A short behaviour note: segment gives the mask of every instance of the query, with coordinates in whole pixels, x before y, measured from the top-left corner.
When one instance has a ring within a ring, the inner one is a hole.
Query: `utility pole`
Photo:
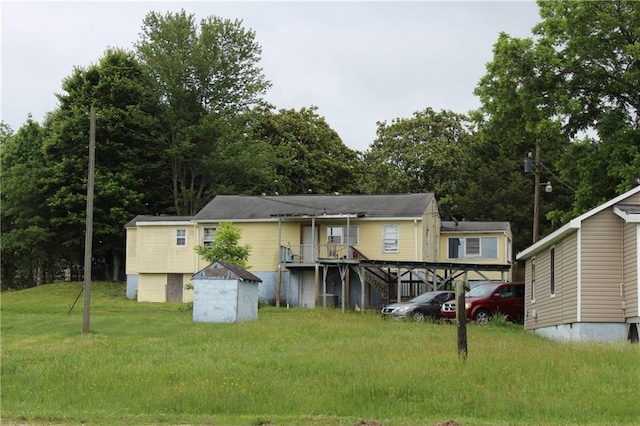
[[[535,152],[534,172],[535,176],[534,193],[534,206],[533,229],[533,243],[537,243],[539,236],[540,195],[541,180],[540,175],[541,153],[541,148],[539,143],[536,143]]]
[[[95,165],[95,130],[96,108],[92,106],[90,110],[90,127],[89,150],[89,159],[87,189],[86,216],[85,247],[84,268],[84,300],[83,323],[83,333],[87,334],[90,330],[90,299],[92,255],[93,212],[94,185]]]

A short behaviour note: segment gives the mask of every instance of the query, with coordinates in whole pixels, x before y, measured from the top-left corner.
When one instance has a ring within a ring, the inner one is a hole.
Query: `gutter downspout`
[[[419,255],[418,233],[418,228],[417,219],[414,219],[414,258],[415,262],[420,260]]]

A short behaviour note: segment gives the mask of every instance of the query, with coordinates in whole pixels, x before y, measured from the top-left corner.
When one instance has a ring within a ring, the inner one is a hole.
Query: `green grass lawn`
[[[82,296],[72,312],[68,312],[82,286],[78,283],[46,285],[19,292],[1,294],[1,423],[63,424],[336,425],[433,425],[451,420],[460,425],[640,424],[638,393],[640,382],[640,345],[621,344],[559,344],[522,331],[521,325],[468,326],[469,356],[465,364],[458,357],[455,325],[384,321],[374,312],[342,314],[338,309],[261,308],[257,321],[229,324],[195,324],[186,305],[139,303],[125,299],[124,284],[98,283],[92,284],[91,333],[82,334]]]

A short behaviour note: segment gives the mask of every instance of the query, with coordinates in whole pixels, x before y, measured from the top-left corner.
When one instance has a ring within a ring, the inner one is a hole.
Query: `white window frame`
[[[178,247],[186,247],[187,243],[187,229],[185,228],[178,228],[180,229],[176,229],[176,233],[175,234],[176,238],[175,241],[175,245]]]
[[[400,240],[400,232],[399,225],[395,224],[383,224],[382,249],[383,253],[399,253]]]
[[[488,236],[486,237],[447,237],[447,259],[499,259],[498,251],[495,252],[495,257],[483,257],[483,240],[494,240],[496,245],[496,250],[499,245],[499,237]],[[459,257],[450,257],[451,240],[457,240],[460,247],[461,244],[462,249],[459,247],[457,251]],[[478,249],[476,250],[469,250],[469,240],[477,240],[477,245],[471,247]]]
[[[327,226],[327,244],[350,245],[358,245],[359,241],[359,227],[356,225],[349,225],[349,233],[348,238],[353,241],[350,243],[346,241],[347,235],[347,225],[341,225],[339,226]]]
[[[531,285],[531,301],[532,303],[536,301],[536,259],[534,256],[531,261],[531,280],[532,278]]]
[[[204,228],[203,229],[203,246],[205,247],[211,247],[215,238],[215,234],[217,229],[216,227],[206,227]]]
[[[481,237],[465,237],[464,248],[464,258],[476,258],[481,257],[482,249],[481,251],[482,241]],[[470,246],[473,246],[473,248],[478,250],[470,250]],[[470,241],[474,241],[476,244],[469,244]]]

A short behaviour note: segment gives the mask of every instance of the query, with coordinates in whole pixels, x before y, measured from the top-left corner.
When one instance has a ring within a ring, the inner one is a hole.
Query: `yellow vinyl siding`
[[[137,228],[126,228],[126,249],[125,272],[128,275],[133,275],[138,273],[137,265]]]
[[[624,237],[623,241],[624,247],[623,270],[624,277],[623,280],[624,285],[623,292],[627,308],[625,313],[627,318],[639,316],[638,309],[638,298],[637,253],[637,231],[638,225],[634,223],[624,224]]]
[[[278,242],[278,222],[269,222],[265,223],[234,223],[241,231],[240,245],[247,244],[251,246],[251,250],[248,262],[248,269],[255,271],[274,271],[277,269],[279,249]]]
[[[191,225],[145,225],[137,227],[137,267],[138,273],[194,273],[195,245],[195,228]],[[176,246],[176,229],[186,229],[187,246]]]
[[[167,274],[148,274],[144,273],[139,275],[138,280],[138,302],[166,302],[166,294]]]
[[[239,245],[245,245],[246,244],[250,246],[250,252],[247,269],[255,271],[273,271],[277,269],[278,257],[279,250],[278,243],[278,222],[238,222],[224,221],[231,223],[240,230],[240,236]],[[283,223],[281,232],[282,244],[285,245],[289,242],[299,244],[300,234],[300,225],[297,223]],[[203,240],[204,228],[217,227],[216,223],[201,224],[198,230],[199,240],[196,245],[203,245]],[[200,257],[198,261],[197,271],[209,265],[209,263]],[[290,239],[295,234],[295,241]]]
[[[137,297],[139,302],[166,302],[167,274],[152,274],[144,273],[138,275],[138,293]],[[188,273],[189,274],[183,274],[182,282],[183,282],[183,302],[193,302],[193,289],[186,290],[184,286],[191,284],[192,274]]]
[[[354,221],[352,224],[359,227],[359,244],[354,247],[370,259],[383,260],[421,260],[415,258],[420,256],[421,250],[421,225],[419,221],[380,220],[382,221]],[[384,225],[398,225],[399,235],[399,249],[397,253],[384,253],[383,246],[383,231]]]
[[[581,313],[581,322],[618,322],[624,317],[621,308],[620,285],[622,278],[622,262],[623,256],[621,243],[623,232],[622,220],[613,213],[613,209],[606,209],[583,221],[581,232],[582,258]]]
[[[442,255],[442,260],[449,262],[475,264],[508,264],[510,260],[506,260],[506,246],[507,236],[511,239],[511,233],[495,232],[472,232],[468,233],[460,232],[440,232],[439,251]],[[475,258],[469,259],[461,258],[449,259],[448,238],[464,238],[472,237],[482,238],[493,237],[497,238],[497,259],[491,259]],[[511,270],[504,275],[499,271],[491,271],[483,272],[483,275],[470,271],[467,276],[469,280],[485,280],[484,275],[491,280],[511,280]]]

